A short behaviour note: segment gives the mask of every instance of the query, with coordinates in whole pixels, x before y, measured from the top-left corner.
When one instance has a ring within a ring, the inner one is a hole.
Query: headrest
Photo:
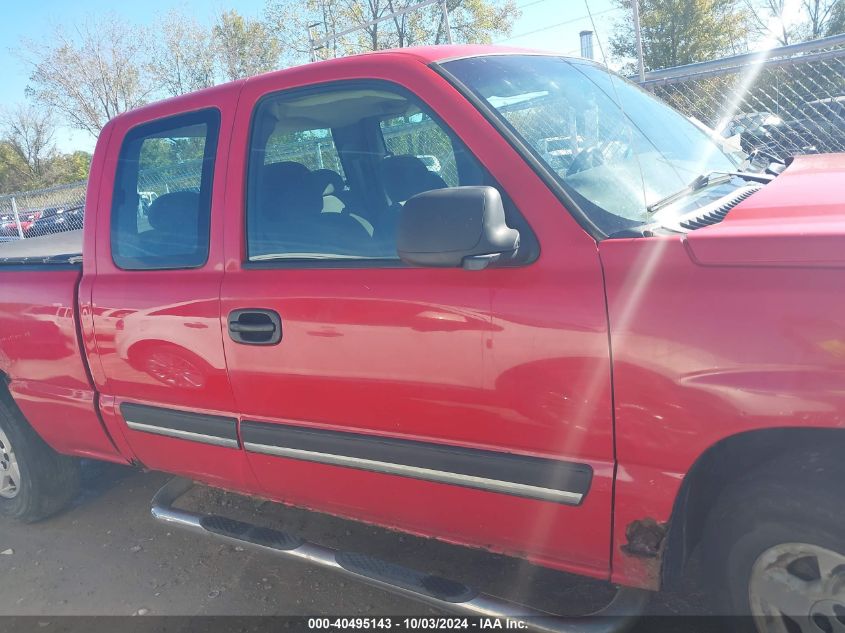
[[[322,208],[322,192],[316,181],[312,178],[311,173],[303,164],[291,161],[276,162],[264,166],[259,178],[260,200],[262,211],[270,216],[287,215],[296,216],[318,214]]]
[[[411,155],[386,156],[382,162],[382,175],[386,192],[393,203],[403,202],[416,195],[428,190],[446,188],[447,186],[444,180],[428,170],[420,159]]]
[[[200,196],[196,191],[178,191],[158,196],[150,205],[147,211],[147,219],[153,229],[174,233],[187,230],[196,233],[198,228],[197,224]]]
[[[330,169],[319,169],[312,172],[311,176],[314,181],[320,188],[323,196],[334,195],[344,190],[344,181],[340,174]]]
[[[301,180],[307,178],[310,171],[306,166],[300,163],[292,161],[282,161],[264,165],[262,171],[262,176],[265,181],[272,181],[281,180],[285,181],[298,179]]]

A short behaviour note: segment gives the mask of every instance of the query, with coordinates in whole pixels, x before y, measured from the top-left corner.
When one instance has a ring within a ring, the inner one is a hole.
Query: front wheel
[[[14,449],[11,442],[2,427],[0,427],[0,498],[5,499],[15,499],[20,491],[20,469]]]
[[[787,542],[773,545],[762,552],[757,558],[752,568],[748,589],[750,612],[757,615],[763,631],[790,631],[789,618],[803,630],[809,629],[822,633],[845,632],[845,547],[840,551],[805,542]]]
[[[741,630],[767,633],[845,633],[845,495],[842,490],[843,467],[825,468],[816,463],[808,468],[798,462],[764,470],[726,491],[709,517],[705,530],[703,549],[705,563],[720,614],[754,616],[737,621]]]
[[[58,454],[43,441],[27,423],[8,394],[0,394],[0,515],[29,523],[43,519],[63,509],[77,494],[80,484],[80,467],[77,459]]]

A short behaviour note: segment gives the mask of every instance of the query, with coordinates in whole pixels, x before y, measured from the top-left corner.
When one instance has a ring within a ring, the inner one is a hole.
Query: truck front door
[[[226,266],[221,295],[225,350],[247,456],[265,494],[276,499],[441,538],[523,555],[546,564],[601,577],[608,574],[613,456],[608,340],[601,272],[595,242],[579,228],[529,166],[459,94],[432,71],[409,56],[351,61],[320,83],[320,72],[263,77],[247,82],[239,102],[230,160],[246,160],[245,169],[230,169],[227,185]],[[395,252],[395,229],[404,201],[422,191],[462,185],[495,185],[505,199],[508,222],[522,234],[521,254],[514,266],[479,270],[416,268],[402,264]]]

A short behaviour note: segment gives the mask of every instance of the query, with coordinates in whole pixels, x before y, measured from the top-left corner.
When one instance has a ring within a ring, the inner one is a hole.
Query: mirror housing
[[[463,267],[469,270],[480,270],[503,257],[514,256],[519,246],[519,231],[507,226],[501,195],[496,188],[486,186],[467,186],[433,190],[421,193],[407,200],[400,213],[397,235],[397,250],[400,258],[407,264],[428,267]]]

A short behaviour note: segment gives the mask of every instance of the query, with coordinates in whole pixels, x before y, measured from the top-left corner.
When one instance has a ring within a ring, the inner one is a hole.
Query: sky
[[[57,25],[71,25],[91,15],[112,11],[132,22],[143,25],[151,25],[159,15],[176,8],[195,16],[201,22],[209,24],[220,10],[232,8],[244,15],[256,17],[261,14],[265,0],[120,0],[30,0],[22,2],[15,0],[0,0],[0,61],[4,89],[0,94],[0,108],[12,106],[24,100],[29,73],[27,66],[19,57],[20,42],[24,39],[38,40],[48,38]],[[512,36],[495,41],[507,45],[547,50],[574,56],[580,54],[579,31],[595,30],[598,41],[594,41],[594,56],[601,60],[601,44],[608,53],[608,40],[617,21],[631,19],[627,10],[618,8],[612,0],[515,0],[523,15],[514,25]],[[79,150],[92,151],[96,140],[88,134],[63,127],[59,129],[55,139],[58,149],[64,152]],[[593,17],[594,29],[588,14],[588,7]]]

